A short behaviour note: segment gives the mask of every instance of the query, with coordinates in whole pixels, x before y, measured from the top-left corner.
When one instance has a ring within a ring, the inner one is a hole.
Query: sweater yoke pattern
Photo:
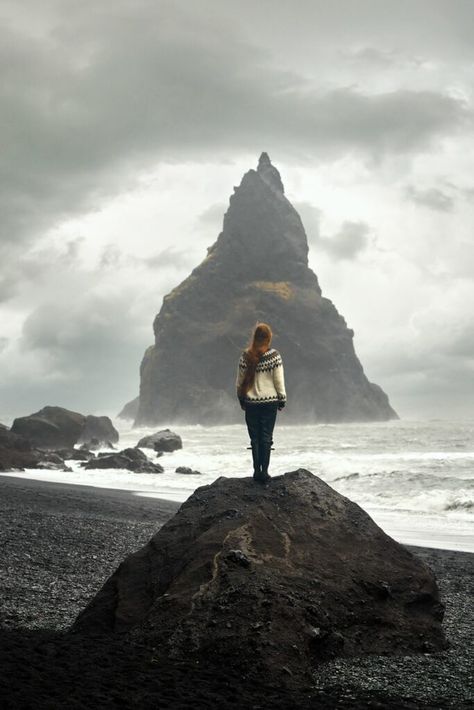
[[[256,367],[256,372],[261,372],[270,371],[282,364],[282,359],[280,354],[276,349],[272,349],[262,355]],[[248,365],[245,351],[240,355],[239,366],[240,370],[245,370]]]
[[[276,349],[272,348],[261,356],[259,361],[256,366],[254,383],[253,384],[243,399],[245,402],[258,404],[269,403],[286,403],[286,394],[284,380],[284,373],[283,362],[280,354]],[[240,356],[238,366],[236,383],[238,395],[240,385],[244,378],[248,366],[247,353],[243,351]]]

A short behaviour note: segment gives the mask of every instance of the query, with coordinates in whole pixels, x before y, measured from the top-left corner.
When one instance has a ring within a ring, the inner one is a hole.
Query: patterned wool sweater
[[[284,379],[284,371],[282,359],[280,354],[275,348],[271,348],[262,355],[256,367],[255,378],[254,384],[249,390],[243,400],[249,403],[281,403],[286,404],[286,395]],[[237,370],[236,384],[237,392],[243,380],[247,364],[245,351],[243,351],[240,357]]]

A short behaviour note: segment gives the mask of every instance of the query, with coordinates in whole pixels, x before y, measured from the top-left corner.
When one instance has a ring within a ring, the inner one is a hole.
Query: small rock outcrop
[[[175,470],[176,474],[177,473],[188,475],[202,475],[200,471],[192,469],[191,467],[182,466],[178,466]]]
[[[53,452],[44,452],[44,457],[40,459],[40,460],[35,467],[39,469],[52,470],[57,470],[69,472],[73,471],[72,467],[67,466],[61,456]]]
[[[322,660],[340,655],[428,652],[445,648],[447,644],[441,624],[444,609],[431,568],[382,531],[362,508],[337,492],[307,470],[301,469],[273,478],[267,488],[255,485],[250,478],[220,478],[211,485],[200,487],[142,549],[126,558],[80,615],[71,630],[85,634],[122,633],[137,642],[154,649],[152,654],[198,666],[229,663],[243,672],[300,678],[307,675]]]
[[[71,460],[88,461],[96,455],[92,451],[88,450],[84,445],[79,448],[63,449],[59,449],[54,452],[66,460]]]
[[[87,470],[98,469],[126,469],[138,473],[162,473],[164,470],[160,464],[154,463],[141,451],[137,448],[128,448],[116,453],[102,453],[94,458],[80,465]]]
[[[151,448],[158,452],[171,452],[182,448],[182,440],[180,436],[169,429],[165,429],[143,437],[136,446],[144,448]]]
[[[140,367],[140,390],[135,425],[190,424],[220,425],[242,422],[242,413],[235,394],[235,376],[239,357],[257,320],[269,323],[274,333],[273,345],[281,352],[284,361],[288,400],[284,416],[287,423],[358,421],[378,421],[398,418],[382,388],[369,381],[355,352],[353,340],[354,333],[329,299],[323,296],[317,277],[308,264],[308,241],[300,216],[285,195],[280,173],[263,152],[256,168],[246,172],[230,199],[229,207],[224,216],[222,231],[202,262],[194,268],[188,277],[163,298],[162,306],[153,323],[154,343],[146,349]],[[130,402],[126,407],[131,414],[132,406]]]
[[[107,416],[101,416],[87,415],[85,419],[84,425],[78,440],[77,443],[89,445],[92,442],[97,442],[100,444],[118,443],[119,439],[119,434],[113,425],[111,419]]]

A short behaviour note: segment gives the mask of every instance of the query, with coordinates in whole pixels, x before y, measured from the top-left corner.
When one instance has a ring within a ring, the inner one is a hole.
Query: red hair
[[[247,363],[247,367],[245,373],[239,392],[239,396],[245,396],[254,383],[256,368],[262,354],[267,351],[272,339],[272,331],[269,325],[265,323],[260,323],[258,321],[253,330],[248,346],[244,352]]]

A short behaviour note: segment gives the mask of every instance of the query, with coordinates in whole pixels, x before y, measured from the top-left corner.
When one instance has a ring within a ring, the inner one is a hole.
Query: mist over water
[[[339,492],[359,504],[390,535],[401,542],[449,549],[474,550],[474,421],[393,421],[380,423],[328,424],[297,426],[285,426],[283,413],[277,417],[270,469],[272,477],[302,467],[317,475]],[[169,427],[183,438],[183,449],[156,458],[153,450],[145,449],[149,457],[160,462],[166,470],[163,474],[135,474],[124,470],[84,471],[76,461],[67,462],[74,472],[39,471],[11,474],[48,480],[131,490],[137,494],[183,501],[199,486],[209,484],[220,476],[234,477],[251,476],[252,460],[246,425],[242,424],[213,427],[194,426],[175,426]],[[113,422],[120,432],[119,448],[134,446],[142,436],[157,429],[144,428],[130,429],[119,419]],[[175,473],[176,466],[187,466],[200,471],[202,475],[187,475]]]

